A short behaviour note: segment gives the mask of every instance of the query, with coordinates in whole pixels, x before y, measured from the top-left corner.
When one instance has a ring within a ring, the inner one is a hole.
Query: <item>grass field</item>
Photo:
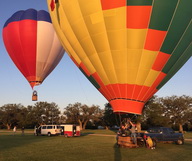
[[[99,130],[87,130],[83,132],[83,136],[79,137],[67,138],[60,136],[46,137],[48,136],[33,136],[32,131],[26,131],[25,137],[20,134],[19,130],[15,136],[11,132],[1,131],[0,129],[0,161],[192,161],[192,141],[186,141],[184,145],[168,144],[158,143],[156,150],[151,150],[143,147],[134,149],[124,148],[118,148],[116,145],[115,134],[113,131]],[[186,133],[186,138],[192,138],[192,133]],[[88,135],[90,134],[104,134],[102,135]]]

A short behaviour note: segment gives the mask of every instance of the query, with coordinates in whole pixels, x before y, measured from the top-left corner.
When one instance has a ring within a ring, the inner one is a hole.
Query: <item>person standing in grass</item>
[[[16,131],[16,126],[14,126],[13,131],[13,135],[15,135]]]
[[[22,136],[24,136],[24,127],[21,128],[22,132]]]

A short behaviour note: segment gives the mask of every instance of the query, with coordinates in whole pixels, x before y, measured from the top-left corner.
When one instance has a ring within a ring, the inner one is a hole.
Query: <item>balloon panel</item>
[[[161,87],[161,86],[173,76],[191,56],[191,46],[192,38],[191,25],[192,11],[190,7],[192,5],[192,1],[184,0],[123,0],[70,0],[72,1],[63,0],[55,3],[51,0],[48,0],[48,6],[54,26],[61,40],[64,47],[74,62],[86,76],[105,97],[112,105],[114,112],[120,112],[141,114],[144,105]]]
[[[41,84],[43,81],[56,66],[58,64],[64,53],[63,47],[61,45],[54,30],[49,13],[45,11],[41,10],[42,11],[37,11],[33,9],[29,9],[25,11],[19,11],[12,15],[6,22],[3,29],[3,38],[5,46],[11,58],[17,67],[29,82],[32,88],[36,85]]]

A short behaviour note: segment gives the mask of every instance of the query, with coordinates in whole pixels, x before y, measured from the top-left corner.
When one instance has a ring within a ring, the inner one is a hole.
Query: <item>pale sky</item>
[[[68,56],[66,52],[63,58],[60,63],[55,69],[45,80],[42,85],[38,86],[37,91],[38,91],[39,101],[55,102],[62,109],[70,103],[81,102],[82,104],[93,105],[99,105],[102,109],[107,101],[95,88],[85,77],[73,63]],[[10,103],[20,103],[25,106],[32,105],[36,102],[31,101],[32,90],[28,82],[16,67],[8,55],[3,43],[1,35],[0,40],[0,90],[0,106]],[[190,59],[176,75],[164,86],[156,94],[157,96],[162,97],[175,95],[179,96],[184,95],[192,96],[192,59]],[[1,16],[0,25],[1,33],[5,22],[11,15],[20,10],[25,10],[31,8],[38,10],[44,10],[48,11],[47,6],[46,0],[5,0],[7,1],[0,0],[0,10]]]

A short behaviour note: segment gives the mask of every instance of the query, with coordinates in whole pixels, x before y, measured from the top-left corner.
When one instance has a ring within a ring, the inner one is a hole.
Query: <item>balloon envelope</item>
[[[60,38],[65,49],[76,64],[83,72],[86,76],[105,97],[109,101],[113,108],[114,112],[121,113],[128,113],[141,114],[144,104],[176,73],[191,56],[192,52],[192,9],[191,11],[192,1],[186,0],[69,0],[58,1],[48,0],[49,11],[55,28]]]
[[[52,71],[57,65],[63,56],[64,50],[56,34],[52,24],[50,16],[48,12],[43,10],[37,11],[33,9],[29,9],[24,11],[22,10],[15,13],[6,21],[3,30],[3,37],[4,43],[9,55],[17,67],[28,81],[32,88],[37,85],[41,84],[43,81]]]

